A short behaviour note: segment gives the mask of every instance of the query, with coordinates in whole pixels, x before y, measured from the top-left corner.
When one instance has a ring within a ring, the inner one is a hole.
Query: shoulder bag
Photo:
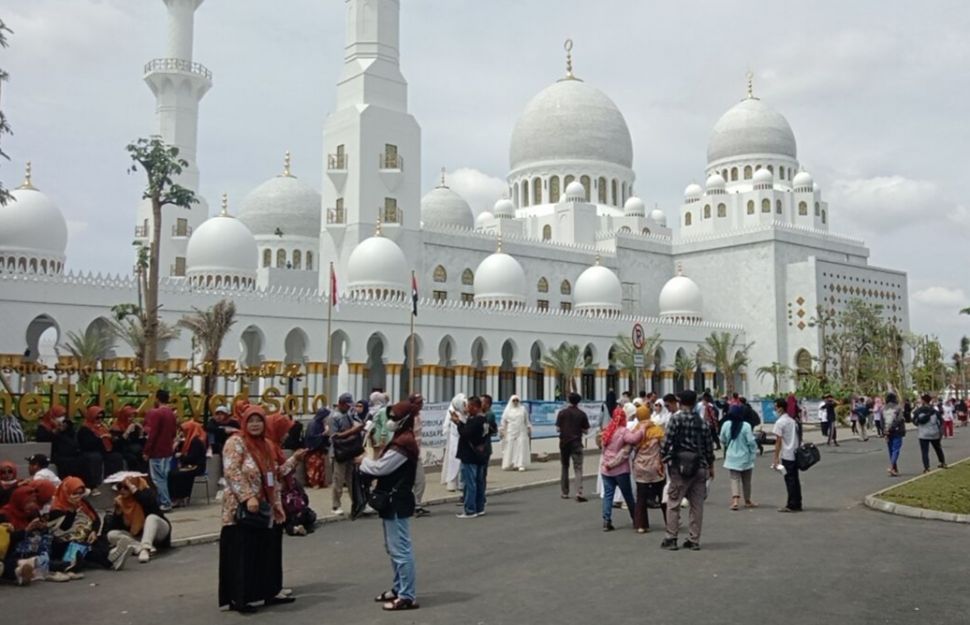
[[[235,517],[235,521],[237,525],[244,527],[256,529],[267,529],[271,527],[272,519],[272,509],[268,502],[260,501],[257,512],[250,512],[244,502],[240,502],[236,510]]]
[[[795,458],[796,466],[799,471],[806,471],[820,461],[820,452],[816,446],[810,442],[802,442],[802,428],[800,423],[796,422],[797,431],[800,445],[795,449]]]

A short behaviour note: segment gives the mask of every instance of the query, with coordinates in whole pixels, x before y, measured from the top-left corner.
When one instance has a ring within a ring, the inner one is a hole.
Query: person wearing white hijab
[[[445,485],[449,492],[457,491],[459,474],[461,463],[457,456],[459,437],[457,428],[451,418],[452,414],[456,414],[461,422],[465,422],[467,418],[466,406],[467,398],[463,393],[459,393],[452,400],[442,422],[442,431],[445,441],[445,448],[443,456],[441,475],[441,483]]]
[[[670,419],[671,415],[670,411],[667,408],[662,399],[658,398],[654,403],[651,419],[655,424],[665,428]]]
[[[529,465],[531,453],[530,444],[532,428],[528,412],[517,395],[512,395],[502,415],[500,431],[503,447],[502,470],[508,470],[516,468],[520,471],[525,471]]]

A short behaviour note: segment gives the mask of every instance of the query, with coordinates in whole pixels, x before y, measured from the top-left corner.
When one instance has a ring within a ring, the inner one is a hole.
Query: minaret
[[[144,79],[155,96],[157,127],[151,134],[160,135],[164,141],[179,148],[179,157],[190,163],[176,182],[198,193],[199,187],[199,172],[197,164],[197,140],[199,103],[212,85],[212,74],[206,67],[193,61],[194,18],[195,12],[204,0],[163,0],[168,12],[168,49],[165,57],[154,59],[145,64]],[[187,243],[193,229],[208,218],[208,204],[199,196],[199,202],[188,209],[165,207],[163,214],[160,275],[183,276]],[[152,230],[150,226],[151,214],[150,205],[143,201],[139,208],[135,234],[137,240],[146,244]]]
[[[323,232],[321,236],[321,266],[332,260],[341,272],[353,247],[373,234],[377,220],[381,220],[383,234],[399,244],[414,266],[418,268],[421,182],[420,126],[407,109],[407,85],[399,66],[399,32],[400,0],[345,0],[346,18],[346,41],[343,72],[338,83],[335,110],[325,121],[324,133]],[[328,279],[324,271],[320,280]]]

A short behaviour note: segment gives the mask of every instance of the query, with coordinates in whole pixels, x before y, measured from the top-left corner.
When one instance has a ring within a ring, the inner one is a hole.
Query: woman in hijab
[[[102,482],[102,475],[109,475],[124,470],[124,460],[121,454],[115,450],[112,435],[106,426],[100,421],[105,417],[104,410],[99,406],[93,405],[87,408],[84,421],[77,434],[78,444],[85,458],[89,472],[86,482],[91,489],[97,486]]]
[[[128,549],[137,553],[139,562],[146,564],[159,548],[168,548],[171,544],[171,525],[160,508],[156,493],[142,477],[130,476],[116,486],[118,493],[114,500],[114,511],[106,525],[108,542],[113,548]]]
[[[528,412],[522,404],[518,395],[512,395],[502,415],[500,433],[503,444],[503,453],[502,466],[503,470],[517,469],[524,472],[529,465],[531,453],[530,444],[532,429]]]
[[[613,416],[618,405],[617,399],[617,395],[613,389],[609,389],[605,402],[606,410],[607,415]]]
[[[17,466],[12,462],[3,460],[0,464],[0,507],[7,504],[13,492],[17,487],[19,483],[17,476]]]
[[[194,482],[197,477],[205,474],[207,465],[206,448],[206,434],[202,425],[194,420],[184,421],[180,426],[181,438],[181,445],[176,453],[177,469],[169,473],[168,480],[169,492],[173,502],[173,507],[183,507],[189,504]]]
[[[410,520],[415,511],[415,499],[413,489],[420,454],[413,430],[417,407],[407,401],[401,401],[388,410],[388,427],[394,436],[377,459],[366,458],[362,455],[355,459],[361,472],[378,480],[374,493],[386,493],[385,503],[377,511],[383,523],[385,547],[390,558],[393,572],[393,584],[391,589],[380,594],[374,600],[383,603],[383,609],[389,611],[416,609],[415,567],[410,528]]]
[[[327,419],[331,411],[324,406],[317,410],[313,419],[307,429],[305,441],[306,454],[305,459],[305,468],[308,487],[323,488],[327,486],[327,475],[326,471],[329,446],[329,438],[325,435]]]
[[[117,410],[114,420],[109,428],[114,445],[114,449],[121,453],[126,467],[131,471],[147,472],[148,466],[142,455],[145,439],[145,434],[141,425],[133,420],[138,411],[134,406],[126,405]]]
[[[442,431],[445,441],[445,447],[443,455],[441,475],[441,483],[445,485],[449,492],[457,491],[459,478],[460,462],[457,457],[459,437],[457,428],[451,418],[453,414],[458,416],[459,420],[463,421],[467,420],[466,408],[467,404],[467,398],[462,392],[453,397],[442,423]]]
[[[632,403],[627,403],[611,420],[602,433],[602,453],[600,465],[600,473],[603,483],[603,504],[602,508],[603,524],[603,531],[612,531],[614,527],[612,521],[613,500],[616,489],[620,490],[625,501],[632,520],[635,506],[630,480],[631,469],[629,460],[631,448],[642,440],[643,431],[630,431],[627,427],[627,420],[635,415],[636,409]]]
[[[268,437],[267,418],[261,406],[251,405],[243,412],[242,431],[228,439],[223,449],[223,467],[227,486],[223,500],[222,525],[219,544],[219,581],[218,600],[220,607],[251,614],[257,610],[256,602],[268,605],[293,602],[293,598],[282,594],[282,527],[285,517],[278,480],[280,474],[289,473],[302,458],[306,450],[299,450],[285,462],[281,449]]]
[[[36,579],[44,579],[48,573],[51,538],[44,521],[40,514],[41,510],[34,485],[28,484],[17,487],[13,492],[7,504],[0,508],[0,523],[8,524],[12,530],[9,534],[9,545],[0,568],[0,577],[15,582],[19,585],[27,585]]]
[[[64,570],[71,571],[83,568],[84,562],[91,562],[107,568],[119,570],[123,567],[130,552],[128,548],[112,549],[106,539],[101,535],[102,523],[100,516],[86,498],[90,493],[81,479],[76,477],[67,477],[57,488],[48,518],[48,523],[53,535],[52,558],[63,562]]]
[[[649,532],[648,508],[652,503],[654,507],[660,506],[666,523],[666,506],[660,503],[665,482],[665,471],[660,452],[664,436],[664,429],[651,420],[651,412],[645,404],[637,407],[636,416],[637,423],[633,432],[642,432],[642,437],[635,450],[636,454],[633,463],[633,471],[636,484],[635,526],[638,533]]]
[[[53,405],[44,415],[38,425],[35,435],[37,442],[51,442],[50,460],[57,467],[58,475],[62,478],[69,475],[85,478],[84,464],[74,428],[73,423],[66,418],[66,409],[60,405]]]
[[[758,507],[756,503],[751,499],[751,479],[756,458],[757,446],[751,425],[746,421],[742,405],[735,405],[730,408],[720,431],[720,440],[725,450],[724,469],[729,469],[732,495],[731,510],[738,510],[741,497],[744,497],[745,507],[750,508]]]

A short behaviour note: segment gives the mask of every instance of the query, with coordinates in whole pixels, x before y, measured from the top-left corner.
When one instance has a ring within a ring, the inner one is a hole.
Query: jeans
[[[402,518],[397,517],[390,519],[383,519],[383,526],[386,552],[390,557],[394,576],[392,590],[397,597],[413,601],[417,598],[415,589],[416,581],[415,566],[410,529],[410,518]]]
[[[889,457],[891,467],[895,470],[898,470],[897,465],[898,460],[902,446],[903,438],[898,436],[887,437],[887,446]]]
[[[168,486],[168,477],[170,472],[172,460],[171,458],[150,458],[149,465],[150,477],[155,486],[158,496],[159,506],[164,509],[171,508],[172,504],[169,493]]]
[[[611,522],[615,489],[619,487],[631,517],[633,520],[635,509],[635,505],[629,473],[625,473],[615,476],[602,475],[603,487],[604,491],[602,501],[602,514],[604,522]]]
[[[569,471],[570,462],[572,463],[574,472],[574,477],[576,484],[576,496],[583,496],[583,449],[582,442],[577,440],[560,447],[561,475],[560,485],[562,496],[570,496]]]
[[[837,430],[836,432],[837,423],[836,421],[832,421],[828,423],[827,441],[826,444],[837,443]]]
[[[930,462],[929,459],[929,447],[932,445],[940,465],[945,464],[945,459],[940,439],[919,439],[919,442],[924,470],[928,470]]]
[[[464,502],[464,513],[469,516],[478,514],[484,512],[485,500],[485,478],[484,465],[470,464],[462,463],[460,470],[461,475],[464,486],[463,498]]]
[[[802,498],[799,474],[799,471],[795,460],[788,460],[782,459],[782,464],[786,470],[784,479],[787,492],[787,500],[786,507],[791,510],[802,510]]]

